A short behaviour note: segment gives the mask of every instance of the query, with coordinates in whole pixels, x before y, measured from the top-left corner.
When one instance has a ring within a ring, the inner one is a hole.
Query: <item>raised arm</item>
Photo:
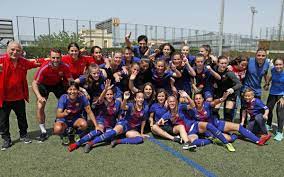
[[[190,76],[191,75],[193,77],[197,76],[196,75],[196,73],[189,63],[189,62],[186,56],[183,57],[183,62],[184,62]]]
[[[127,47],[131,48],[132,46],[131,41],[130,43],[131,32],[125,36],[125,43]]]
[[[130,93],[131,92],[128,91],[124,92],[124,95],[123,100],[121,105],[121,109],[124,110],[128,110],[127,101],[130,97]]]
[[[187,109],[188,110],[193,109],[195,107],[195,103],[194,102],[186,92],[182,90],[179,91],[180,97],[185,98],[185,102],[188,104]]]
[[[213,77],[218,80],[221,80],[221,76],[210,67],[212,66],[207,65],[206,67]]]
[[[111,85],[111,80],[107,79],[104,84],[105,86],[104,90],[103,90],[98,99],[98,102],[100,105],[103,101],[107,91],[111,89],[113,89],[111,88],[115,85]]]
[[[134,93],[138,92],[138,90],[134,85],[134,81],[136,78],[138,73],[139,72],[135,70],[133,73],[131,73],[129,80],[128,86],[132,93]]]

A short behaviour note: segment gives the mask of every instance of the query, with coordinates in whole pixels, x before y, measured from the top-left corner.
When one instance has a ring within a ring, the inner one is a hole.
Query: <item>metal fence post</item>
[[[76,20],[76,32],[78,38],[79,36],[79,31],[78,20]]]
[[[135,24],[135,39],[137,39],[138,35],[138,26],[139,25]]]
[[[158,42],[158,38],[157,29],[159,27],[155,26],[155,34],[156,44]]]
[[[66,20],[62,19],[63,31],[64,33],[65,31],[65,21]]]
[[[34,42],[36,41],[36,35],[35,32],[36,34],[35,29],[35,22],[34,17],[32,17],[33,21],[33,30]]]
[[[17,30],[18,39],[19,43],[21,43],[20,34],[19,30],[20,31],[19,25],[19,21],[18,16],[16,16]]]
[[[92,30],[91,21],[89,19],[89,36],[90,34],[89,38],[90,42],[89,40],[89,46],[91,46],[92,38]]]

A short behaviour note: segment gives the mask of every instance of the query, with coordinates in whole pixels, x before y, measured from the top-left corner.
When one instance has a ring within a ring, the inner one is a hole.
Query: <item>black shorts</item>
[[[160,128],[169,134],[173,135],[174,134],[173,131],[173,127],[169,125],[162,125],[164,126],[160,126]]]
[[[50,91],[51,93],[52,91],[58,100],[61,96],[62,95],[66,93],[66,91],[65,87],[61,84],[50,86],[42,84],[38,84],[38,88],[40,93],[42,97],[48,98]]]

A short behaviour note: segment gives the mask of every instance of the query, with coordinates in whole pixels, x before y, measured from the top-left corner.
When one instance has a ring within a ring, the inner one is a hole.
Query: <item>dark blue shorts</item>
[[[58,118],[54,121],[57,122],[61,122],[66,124],[68,128],[69,127],[73,127],[73,126],[76,121],[77,119],[78,121],[78,119],[83,117],[83,116],[79,114],[74,116],[73,115],[72,119],[68,118],[64,117],[66,118]]]

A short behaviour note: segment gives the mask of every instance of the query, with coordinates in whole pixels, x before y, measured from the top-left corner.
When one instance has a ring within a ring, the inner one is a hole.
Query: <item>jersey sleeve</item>
[[[154,104],[150,107],[149,112],[150,113],[154,113],[156,108],[156,104]]]
[[[84,108],[90,105],[89,101],[88,100],[85,95],[80,96],[82,97],[82,101],[83,105]]]
[[[187,106],[188,105],[184,103],[180,103],[178,106],[178,109],[182,111],[187,111],[188,110]]]
[[[263,109],[267,110],[269,108],[259,99],[256,100],[258,106]]]
[[[78,79],[79,79],[80,83],[82,84],[86,82],[86,76],[84,75],[80,75]]]
[[[26,59],[24,59],[26,68],[27,68],[27,70],[34,68],[36,68],[40,66],[44,63],[45,63],[45,62],[44,58],[37,58],[39,59],[35,59],[35,61],[30,61]]]
[[[240,89],[242,85],[240,81],[237,77],[233,72],[229,71],[228,73],[227,71],[227,76],[233,81],[234,85],[234,86],[231,88],[235,91]]]
[[[167,112],[160,118],[163,118],[165,120],[170,120],[171,118],[171,114],[168,112]]]
[[[61,109],[64,110],[66,106],[66,101],[67,101],[66,97],[67,99],[66,94],[65,94],[63,95],[62,95],[58,101],[57,109]]]

